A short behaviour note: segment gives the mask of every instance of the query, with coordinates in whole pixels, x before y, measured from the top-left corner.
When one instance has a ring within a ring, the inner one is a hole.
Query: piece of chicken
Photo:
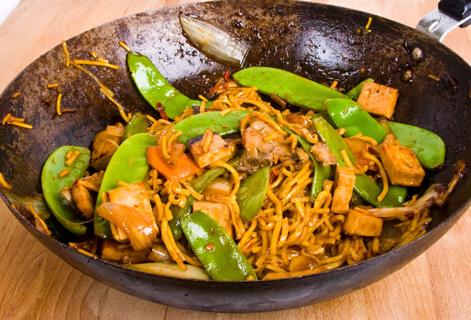
[[[95,137],[92,146],[92,150],[91,161],[90,165],[97,170],[104,170],[108,164],[112,156],[122,141],[124,133],[124,127],[121,123],[117,123],[112,126],[107,126],[106,129],[98,133]]]
[[[120,186],[107,192],[107,197],[109,202],[104,203],[97,208],[98,214],[112,223],[113,236],[122,241],[129,237],[131,244],[135,250],[142,250],[150,247],[158,232],[158,228],[156,224],[150,201],[150,196],[143,183],[133,183],[127,184],[121,183]]]
[[[204,145],[205,141],[204,137],[196,141],[190,141],[189,146],[193,158],[201,169],[207,166],[216,161],[226,161],[230,159],[234,154],[236,150],[236,146],[234,141],[228,140],[223,139],[220,135],[216,134],[211,134],[212,136],[209,144],[206,149]]]
[[[252,162],[254,160],[259,163],[264,164],[275,164],[279,161],[283,161],[293,156],[292,153],[283,135],[266,122],[259,120],[254,120],[244,132],[242,137],[242,141],[246,151],[246,157],[248,162]]]
[[[77,180],[70,189],[70,193],[71,199],[84,218],[89,219],[93,218],[95,206],[95,202],[91,192],[98,192],[100,187],[104,172],[100,170],[100,172],[90,175]]]
[[[336,160],[334,156],[329,149],[326,143],[322,142],[318,142],[312,146],[310,151],[313,154],[317,161],[321,162],[324,166],[327,165],[334,165],[336,164]]]
[[[200,211],[205,213],[216,221],[225,229],[228,234],[232,237],[233,234],[232,229],[231,215],[228,206],[222,203],[219,203],[207,201],[195,201],[193,204],[193,211]]]
[[[352,209],[348,211],[348,213],[345,222],[343,226],[343,230],[347,233],[351,235],[376,237],[380,236],[382,231],[383,223],[382,219],[370,215],[365,212],[358,209]]]
[[[397,89],[375,83],[365,83],[357,100],[357,102],[362,108],[370,113],[381,116],[391,119],[393,115],[399,94]]]

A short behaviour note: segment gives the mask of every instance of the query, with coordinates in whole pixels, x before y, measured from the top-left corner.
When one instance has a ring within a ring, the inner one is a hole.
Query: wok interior
[[[442,46],[407,28],[374,16],[371,34],[357,31],[367,22],[367,15],[338,8],[294,2],[270,2],[231,1],[206,3],[142,14],[122,19],[84,33],[68,41],[69,50],[74,58],[86,58],[92,49],[121,67],[119,71],[98,70],[94,73],[115,92],[119,100],[132,112],[141,111],[157,116],[141,97],[130,81],[125,64],[125,52],[116,43],[122,39],[134,50],[150,57],[162,72],[179,90],[192,97],[205,93],[226,68],[208,59],[190,45],[182,34],[178,21],[179,13],[194,15],[217,24],[248,42],[251,47],[244,67],[258,65],[278,67],[326,84],[336,80],[347,90],[368,76],[379,82],[399,89],[400,97],[395,115],[396,121],[414,124],[434,131],[443,138],[447,146],[446,162],[443,170],[428,173],[424,186],[434,182],[447,182],[453,173],[453,164],[460,159],[471,159],[471,110],[469,94],[470,67],[461,59]],[[108,124],[119,121],[119,116],[115,108],[100,93],[96,84],[75,69],[65,68],[61,47],[56,47],[31,64],[7,88],[0,99],[0,114],[12,113],[27,119],[35,128],[31,131],[4,126],[0,127],[0,167],[18,195],[30,195],[40,192],[40,173],[43,162],[52,150],[62,145],[89,145],[94,135]],[[448,217],[471,197],[471,177],[467,175],[451,196],[446,207],[432,210],[432,228]],[[46,83],[58,81],[63,89],[63,104],[69,107],[78,108],[78,112],[56,117],[54,113],[55,92],[46,88]],[[426,58],[417,64],[411,57],[411,50],[415,47],[421,48]],[[401,80],[402,71],[413,69],[415,78],[410,84]],[[436,82],[428,78],[429,74],[440,75],[444,80]],[[22,93],[18,99],[10,100],[11,94],[17,91]]]

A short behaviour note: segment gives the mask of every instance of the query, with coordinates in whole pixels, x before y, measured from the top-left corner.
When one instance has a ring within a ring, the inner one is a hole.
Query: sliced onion
[[[190,42],[203,53],[211,58],[214,58],[216,61],[224,64],[240,66],[244,63],[249,47],[246,43],[236,38],[227,32],[209,23],[193,18],[182,15],[180,17],[180,21],[182,28]]]
[[[125,232],[129,239],[134,250],[143,250],[151,247],[153,241],[156,237],[158,228],[153,218],[144,212],[123,204],[107,202],[100,205],[97,209],[97,214],[107,220],[118,228]]]
[[[131,264],[127,265],[123,265],[125,268],[146,273],[170,277],[185,279],[206,280],[210,280],[209,276],[204,269],[200,268],[190,265],[186,265],[187,269],[182,271],[177,264],[161,262],[153,262],[151,263]]]
[[[414,214],[423,210],[430,207],[435,204],[440,197],[444,192],[446,188],[440,184],[434,184],[428,188],[426,192],[411,205],[406,207],[386,208],[378,208],[366,209],[365,211],[372,215],[376,217],[383,218],[395,218],[401,216]]]

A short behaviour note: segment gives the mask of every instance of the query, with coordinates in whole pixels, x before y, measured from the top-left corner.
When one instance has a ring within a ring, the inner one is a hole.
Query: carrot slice
[[[199,174],[201,170],[190,156],[182,152],[177,158],[170,162],[166,160],[162,153],[161,147],[157,146],[154,147],[149,147],[146,152],[147,156],[147,161],[149,164],[151,166],[164,176],[168,180],[175,180],[182,179],[189,176]],[[178,143],[172,146],[171,155],[180,150]]]

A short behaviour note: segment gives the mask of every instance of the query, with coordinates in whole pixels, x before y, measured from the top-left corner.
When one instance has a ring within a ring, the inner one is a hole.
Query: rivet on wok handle
[[[471,0],[443,0],[439,2],[438,8],[430,12],[418,22],[416,29],[425,33],[431,37],[441,42],[442,42],[448,33],[457,27],[467,27],[471,22]]]

